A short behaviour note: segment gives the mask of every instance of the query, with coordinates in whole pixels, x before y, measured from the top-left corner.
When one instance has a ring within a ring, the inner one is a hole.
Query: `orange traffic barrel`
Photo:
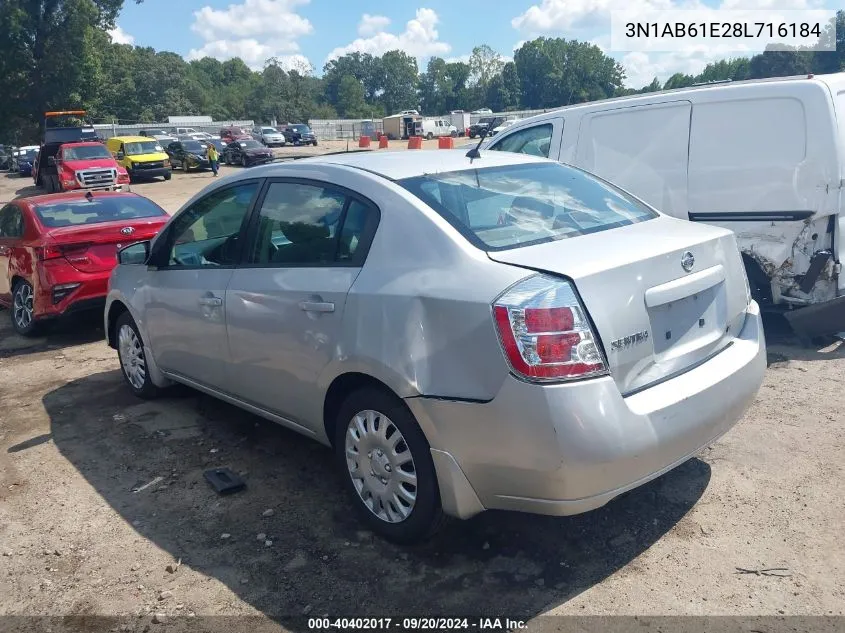
[[[410,136],[408,142],[408,149],[422,149],[422,137],[418,136]]]
[[[388,148],[389,146],[389,141],[387,136],[382,134],[379,138],[379,148],[381,149]]]
[[[369,148],[370,146],[371,138],[368,136],[361,136],[359,139],[359,148]]]
[[[438,149],[454,149],[454,140],[451,136],[438,137]]]

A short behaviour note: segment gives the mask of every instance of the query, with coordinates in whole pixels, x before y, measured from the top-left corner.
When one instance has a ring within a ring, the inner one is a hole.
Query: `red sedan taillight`
[[[523,280],[509,289],[494,302],[493,311],[501,342],[509,364],[516,374],[526,379],[540,381],[565,381],[605,374],[608,369],[598,345],[598,338],[593,331],[582,305],[570,282],[539,275]]]

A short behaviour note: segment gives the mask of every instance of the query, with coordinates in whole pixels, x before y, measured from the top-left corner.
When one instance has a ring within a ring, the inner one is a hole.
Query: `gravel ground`
[[[767,322],[770,367],[757,400],[737,427],[697,458],[594,512],[568,519],[493,512],[452,524],[432,542],[413,548],[393,547],[361,529],[340,489],[329,451],[295,434],[188,389],[149,404],[135,399],[122,384],[115,352],[106,346],[98,319],[67,322],[38,339],[23,340],[12,333],[7,312],[0,312],[0,615],[128,615],[162,620],[180,615],[252,615],[275,628],[304,630],[302,615],[373,616],[388,613],[499,615],[528,620],[543,614],[616,615],[845,615],[843,440],[845,436],[845,344],[800,348],[779,321]],[[172,211],[210,179],[210,174],[175,175],[171,181],[132,186]],[[243,474],[247,490],[219,498],[202,479],[203,470],[221,464]],[[28,181],[0,175],[0,201],[35,193]],[[786,568],[783,577],[737,573],[737,569]],[[310,152],[315,148],[290,148],[279,153]]]

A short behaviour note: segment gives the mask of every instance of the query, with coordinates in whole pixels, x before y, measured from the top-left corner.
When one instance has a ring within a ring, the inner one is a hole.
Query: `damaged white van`
[[[845,233],[845,72],[831,75],[713,84],[570,106],[520,121],[507,131],[484,143],[488,149],[544,155],[588,170],[620,186],[668,215],[730,228],[737,234],[755,299],[763,306],[782,309],[796,331],[806,337],[845,331],[845,277],[841,273]]]

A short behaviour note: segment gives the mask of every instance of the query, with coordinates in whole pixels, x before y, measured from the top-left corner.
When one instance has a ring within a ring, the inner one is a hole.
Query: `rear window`
[[[148,199],[138,196],[116,196],[98,199],[95,195],[90,202],[86,199],[70,200],[38,205],[35,210],[41,223],[47,228],[92,224],[152,217],[166,216],[165,212],[157,205]]]
[[[609,184],[582,171],[556,163],[532,163],[428,175],[398,181],[402,185],[441,215],[477,246],[485,250],[502,250],[593,233],[652,219],[657,215],[651,209]]]

